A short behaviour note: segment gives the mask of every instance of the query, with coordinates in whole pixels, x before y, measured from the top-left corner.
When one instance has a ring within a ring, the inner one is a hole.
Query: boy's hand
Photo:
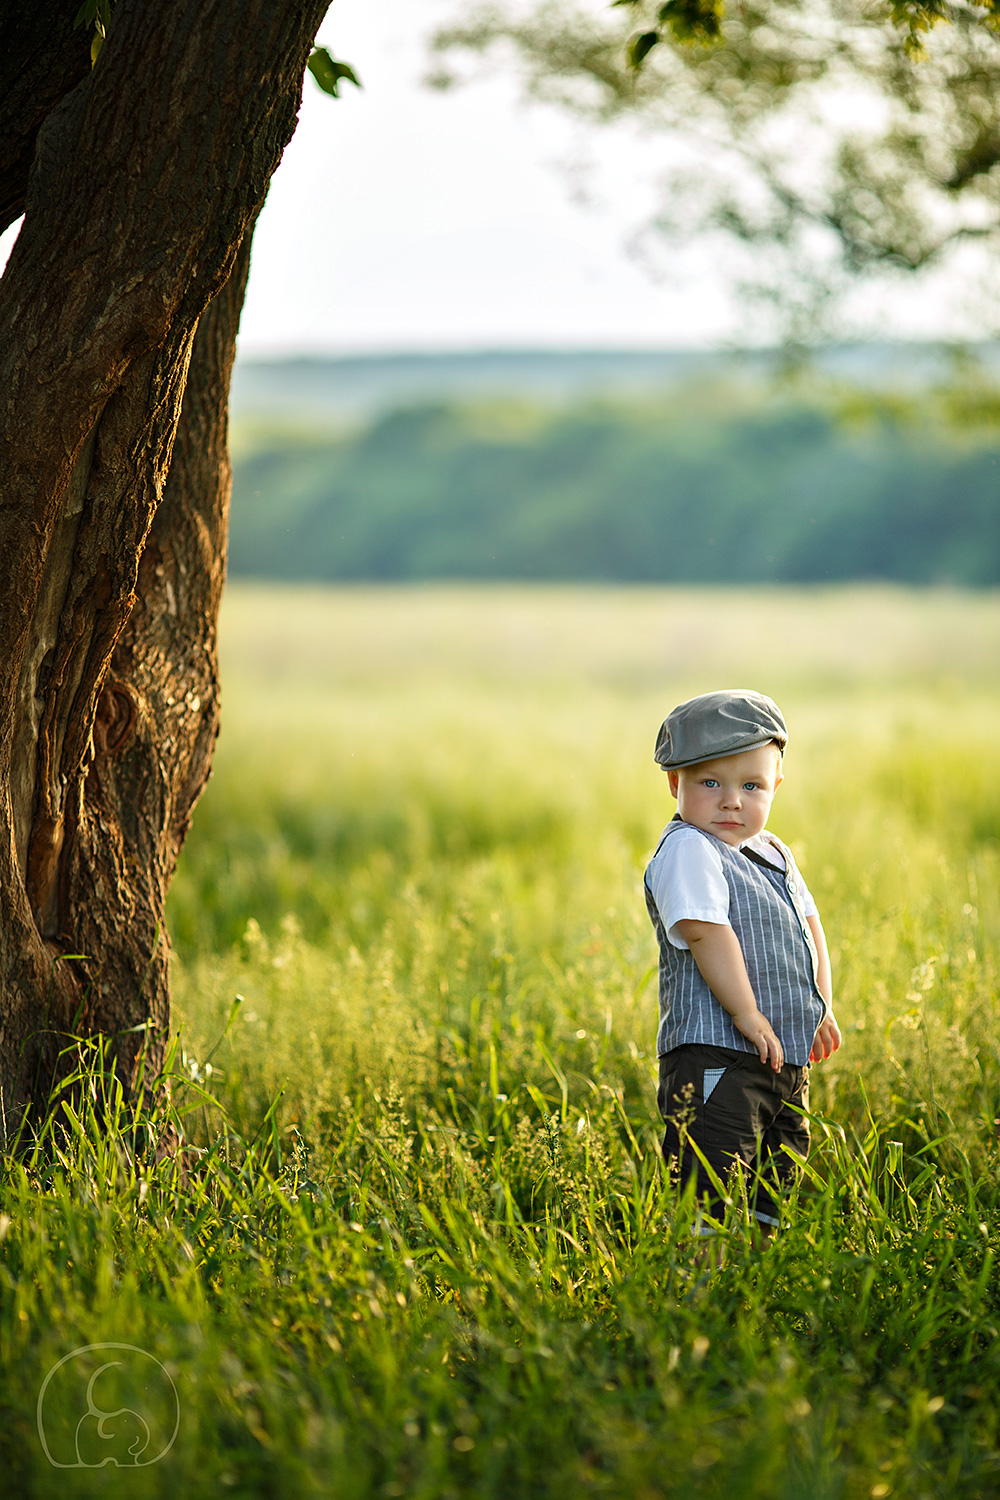
[[[840,1048],[842,1041],[840,1029],[832,1012],[828,1011],[816,1032],[810,1055],[810,1061],[815,1062],[827,1059]]]
[[[782,1045],[766,1017],[758,1010],[731,1015],[734,1025],[757,1048],[762,1064],[770,1064],[774,1071],[780,1072],[784,1062]]]
[[[688,945],[700,972],[714,995],[740,1032],[756,1047],[762,1063],[780,1072],[784,1062],[782,1046],[772,1027],[760,1010],[749,979],[743,954],[735,932],[729,923],[720,924],[694,919],[681,919],[675,926]]]

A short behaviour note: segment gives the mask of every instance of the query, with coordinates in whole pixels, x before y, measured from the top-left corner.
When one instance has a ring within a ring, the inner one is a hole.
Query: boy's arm
[[[818,957],[817,976],[817,986],[827,1005],[827,1011],[817,1031],[810,1055],[811,1061],[826,1060],[841,1046],[842,1037],[832,1009],[832,980],[829,954],[824,932],[818,915],[811,915],[806,918],[815,943]]]
[[[675,924],[675,929],[687,944],[703,977],[716,998],[732,1019],[735,1026],[757,1049],[762,1063],[769,1063],[775,1071],[780,1071],[784,1061],[782,1046],[771,1025],[760,1011],[749,978],[739,941],[731,925],[684,918]]]

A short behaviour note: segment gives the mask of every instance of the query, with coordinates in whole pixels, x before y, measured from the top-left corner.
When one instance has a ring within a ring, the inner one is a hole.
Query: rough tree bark
[[[23,213],[25,194],[38,131],[46,116],[65,95],[88,75],[91,66],[89,38],[84,30],[74,27],[72,6],[46,0],[27,6],[19,0],[9,0],[0,7],[0,232]]]
[[[223,577],[229,476],[225,437],[227,391],[254,221],[298,113],[304,66],[327,0],[119,0],[98,64],[49,111],[37,131],[23,226],[0,286],[0,637],[0,1121],[5,1143],[43,1106],[69,1032],[110,1037],[121,1083],[133,1086],[140,1046],[154,1069],[166,1040],[170,1008],[163,900],[195,801],[206,779],[219,715],[214,630]]]

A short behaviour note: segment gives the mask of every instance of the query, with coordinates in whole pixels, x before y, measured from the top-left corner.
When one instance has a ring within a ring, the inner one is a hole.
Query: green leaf
[[[705,44],[720,39],[722,32],[723,4],[721,0],[665,0],[658,13],[658,21],[663,26],[669,26],[675,37],[683,43],[698,42]]]
[[[360,88],[360,82],[352,68],[347,64],[332,57],[328,49],[323,46],[314,49],[308,59],[307,65],[319,87],[332,97],[339,97],[338,91],[340,82],[345,80]]]
[[[656,31],[649,31],[636,35],[629,43],[627,53],[629,66],[634,70],[638,70],[649,53],[660,41],[660,34]]]
[[[103,38],[110,23],[112,0],[84,0],[74,20],[74,29],[93,26]]]
[[[74,20],[74,29],[85,28],[93,28],[94,33],[91,44],[91,64],[95,64],[106,37],[107,28],[110,24],[112,0],[84,0]]]

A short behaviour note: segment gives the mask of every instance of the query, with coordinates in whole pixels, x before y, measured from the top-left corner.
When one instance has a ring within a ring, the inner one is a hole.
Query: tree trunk
[[[0,0],[0,232],[23,213],[25,193],[39,127],[58,102],[90,72],[90,38],[85,30],[73,26],[73,8],[59,0],[37,0],[27,5],[21,0]]]
[[[51,111],[38,134],[22,229],[0,287],[0,552],[6,564],[0,599],[0,1119],[6,1143],[43,1107],[69,1033],[108,1036],[122,1085],[133,1086],[140,1047],[155,1070],[166,1040],[170,1012],[163,902],[192,808],[207,776],[218,719],[215,625],[223,577],[229,476],[225,437],[227,394],[253,224],[296,118],[304,66],[326,0],[119,0],[98,65]]]

